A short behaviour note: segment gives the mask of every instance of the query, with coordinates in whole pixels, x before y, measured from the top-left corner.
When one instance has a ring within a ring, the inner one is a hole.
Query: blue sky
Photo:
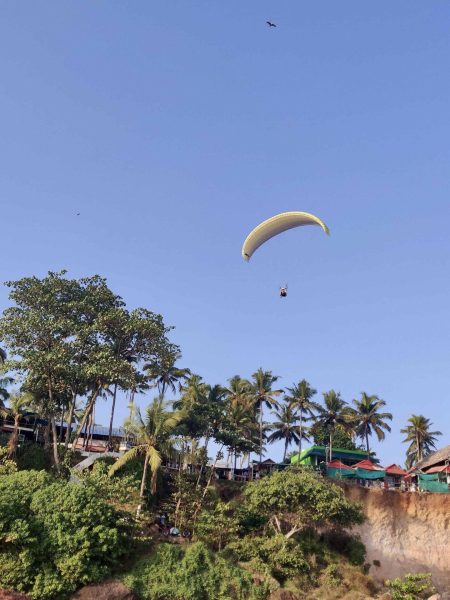
[[[449,442],[450,309],[450,145],[450,5],[447,0],[376,2],[322,0],[318,2],[253,0],[53,1],[20,3],[4,0],[0,7],[0,186],[2,247],[1,280],[66,268],[73,277],[101,273],[131,307],[142,305],[163,314],[183,352],[183,363],[215,384],[237,373],[247,377],[260,366],[282,376],[282,387],[305,377],[320,391],[336,388],[348,402],[363,390],[383,397],[394,414],[392,435],[376,447],[382,462],[404,462],[404,448],[399,431],[412,413],[425,414],[443,433],[439,446]],[[329,239],[317,228],[293,230],[267,243],[247,265],[239,256],[243,239],[257,222],[284,210],[305,210],[320,215],[332,230]],[[290,297],[280,301],[277,287],[288,281]],[[6,289],[1,288],[0,309],[8,304]],[[106,404],[96,418],[106,423]],[[264,23],[268,18],[279,26],[270,30]],[[282,449],[274,447],[270,455],[280,458]],[[116,421],[126,414],[123,402]]]

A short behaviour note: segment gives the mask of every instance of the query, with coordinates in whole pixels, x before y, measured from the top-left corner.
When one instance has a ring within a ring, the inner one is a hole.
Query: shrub
[[[29,442],[20,445],[17,452],[17,462],[19,470],[34,470],[39,471],[49,469],[51,461],[44,448],[42,445]]]
[[[366,554],[366,550],[365,546],[357,536],[353,536],[344,531],[335,530],[329,533],[325,536],[325,540],[331,549],[335,550],[347,557],[350,563],[357,566],[363,566],[365,561]]]
[[[198,537],[216,549],[220,551],[231,539],[236,538],[239,527],[238,522],[229,504],[219,501],[213,509],[202,511],[198,522],[196,531]]]
[[[141,560],[136,564],[131,572],[123,577],[124,583],[135,591],[143,600],[223,600],[263,600],[267,595],[267,588],[263,585],[258,586],[253,583],[250,575],[238,567],[232,565],[219,555],[211,553],[201,541],[187,547],[185,551],[179,546],[167,544],[161,544],[152,555]]]
[[[391,589],[392,600],[418,600],[424,598],[428,598],[432,593],[436,591],[432,583],[431,573],[418,573],[416,574],[408,574],[402,579],[398,578],[393,580],[386,581],[386,586]]]
[[[61,480],[56,481],[43,471],[20,471],[0,479],[0,586],[30,593],[35,599],[61,598],[73,591],[80,584],[98,580],[107,575],[127,548],[126,535],[129,531],[129,525],[118,511],[97,497],[94,490],[84,486],[71,484]]]
[[[0,475],[8,475],[13,473],[17,471],[17,467],[16,462],[8,457],[9,452],[7,448],[0,446]]]
[[[256,562],[267,566],[271,575],[279,581],[283,582],[287,579],[300,575],[310,574],[310,566],[300,545],[294,539],[287,539],[281,535],[267,538],[261,537],[256,537],[252,538],[248,537],[229,544],[227,548],[228,554],[241,561],[247,561],[256,560]]]

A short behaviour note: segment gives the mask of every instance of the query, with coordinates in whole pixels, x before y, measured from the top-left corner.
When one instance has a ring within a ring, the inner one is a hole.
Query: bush
[[[219,555],[211,553],[201,541],[187,547],[185,551],[179,546],[162,543],[152,555],[141,560],[136,564],[131,572],[123,577],[123,582],[132,589],[144,600],[264,600],[267,595],[267,588],[263,585],[258,586],[253,583],[250,575],[238,567],[232,565]]]
[[[436,591],[432,583],[431,573],[418,573],[416,574],[408,574],[402,579],[398,578],[393,580],[386,581],[386,586],[391,589],[392,600],[418,600],[423,598],[427,598]]]
[[[126,535],[129,531],[129,525],[118,511],[97,497],[95,490],[85,486],[71,484],[61,480],[56,481],[43,471],[21,471],[0,479],[0,586],[28,593],[35,599],[63,598],[82,584],[98,580],[107,575],[127,548]]]
[[[227,554],[232,556],[237,560],[246,562],[254,560],[261,565],[265,565],[269,570],[271,576],[282,582],[290,578],[310,573],[310,566],[300,545],[294,539],[287,539],[283,536],[277,534],[276,536],[267,538],[261,537],[247,538],[231,543],[227,547]]]
[[[29,442],[20,445],[17,452],[17,462],[19,470],[33,470],[40,471],[49,469],[51,463],[50,458],[42,445]]]
[[[329,547],[347,557],[350,563],[357,566],[363,566],[365,561],[366,554],[366,550],[365,546],[357,536],[353,536],[344,531],[335,530],[327,534],[324,538]]]
[[[0,475],[8,475],[13,473],[17,471],[17,467],[16,462],[8,457],[9,453],[8,449],[4,447],[0,446]]]

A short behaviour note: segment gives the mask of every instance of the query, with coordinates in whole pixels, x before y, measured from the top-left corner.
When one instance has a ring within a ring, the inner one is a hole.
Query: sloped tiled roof
[[[421,462],[416,465],[416,468],[420,469],[424,469],[426,468],[448,460],[450,461],[450,445],[448,445],[440,449],[424,458]]]

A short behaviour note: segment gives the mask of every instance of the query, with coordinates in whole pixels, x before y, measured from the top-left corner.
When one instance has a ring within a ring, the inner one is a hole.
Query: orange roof
[[[381,471],[385,470],[381,467],[375,464],[371,461],[367,459],[365,459],[361,461],[352,466],[355,468],[360,468],[365,470],[374,471]]]
[[[406,476],[407,472],[397,465],[393,464],[388,466],[385,470],[388,475]]]
[[[351,469],[352,467],[341,462],[340,460],[336,459],[329,462],[327,463],[327,467],[333,468],[344,469]]]
[[[429,472],[430,474],[434,473],[445,472],[450,473],[450,465],[442,465],[438,466],[432,467],[426,471],[427,475]]]

